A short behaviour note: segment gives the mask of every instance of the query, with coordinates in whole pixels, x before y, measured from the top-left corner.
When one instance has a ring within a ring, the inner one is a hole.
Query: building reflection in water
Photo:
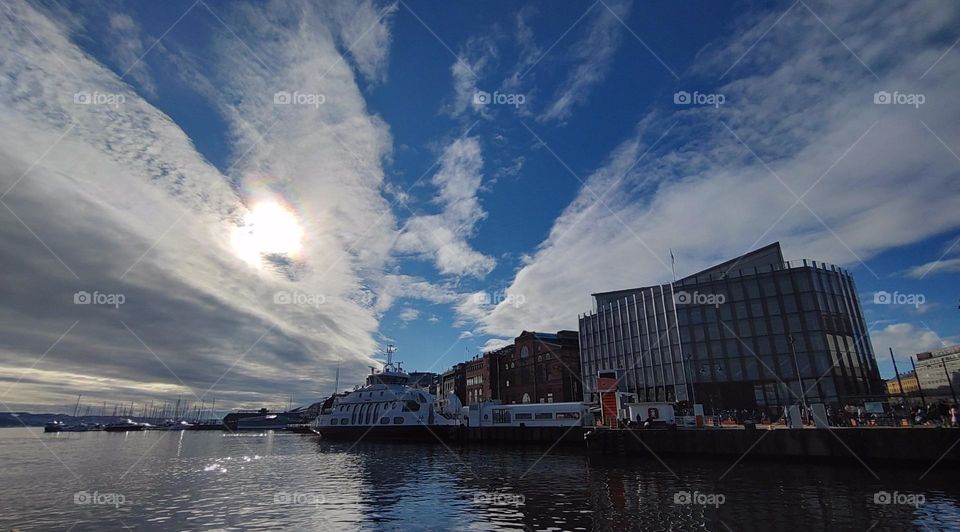
[[[834,466],[770,462],[698,461],[667,459],[666,466],[655,459],[589,456],[560,446],[545,454],[543,448],[474,447],[366,442],[355,444],[322,442],[320,453],[347,455],[342,465],[355,468],[358,510],[365,522],[386,528],[472,528],[654,530],[661,529],[756,530],[836,527],[867,530],[874,522],[885,524],[881,528],[960,527],[959,493],[948,470],[934,471],[921,482],[914,480],[923,472],[900,468],[875,470],[881,481],[858,463]],[[926,494],[926,503],[919,507],[876,504],[873,495],[881,490]]]

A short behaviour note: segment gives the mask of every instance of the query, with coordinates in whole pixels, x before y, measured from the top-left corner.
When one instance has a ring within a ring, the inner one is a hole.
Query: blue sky
[[[311,399],[332,390],[335,367],[342,366],[341,384],[359,381],[379,346],[395,342],[407,369],[439,371],[527,330],[575,329],[594,292],[668,281],[671,247],[681,276],[779,239],[789,260],[807,258],[838,264],[853,271],[884,376],[889,376],[888,346],[901,358],[958,341],[960,250],[960,105],[954,95],[960,79],[960,8],[948,2],[736,2],[605,2],[444,4],[422,2],[240,3],[13,2],[0,16],[3,46],[0,102],[5,126],[0,143],[4,265],[0,375],[4,404],[28,406],[69,404],[77,392],[99,400],[149,400],[182,395],[236,405]],[[79,292],[124,296],[116,305],[73,303]],[[874,304],[878,290],[896,294],[894,304]]]

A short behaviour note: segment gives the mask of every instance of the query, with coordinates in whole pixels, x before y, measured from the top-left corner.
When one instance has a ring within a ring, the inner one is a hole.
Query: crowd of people
[[[867,411],[863,405],[847,405],[842,408],[827,406],[826,417],[830,426],[845,427],[868,426],[902,426],[906,424],[913,426],[922,426],[926,425],[949,428],[959,428],[960,412],[956,404],[941,400],[923,405],[917,405],[907,408],[903,405],[896,405],[880,413]],[[748,423],[765,424],[783,424],[790,427],[789,408],[772,410],[719,410],[714,414],[720,425],[725,422],[740,425]],[[800,410],[805,423],[812,423],[813,417],[812,409],[808,407],[806,411]]]

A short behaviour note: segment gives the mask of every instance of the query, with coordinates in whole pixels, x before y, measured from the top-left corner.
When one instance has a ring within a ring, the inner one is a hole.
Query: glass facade
[[[585,400],[595,400],[597,371],[615,369],[621,373],[620,391],[636,393],[639,401],[681,401],[693,399],[711,409],[761,409],[801,403],[801,396],[809,403],[844,404],[882,395],[884,390],[852,277],[839,267],[811,261],[771,262],[735,270],[717,267],[670,284],[594,295],[597,309],[580,318],[581,358]]]

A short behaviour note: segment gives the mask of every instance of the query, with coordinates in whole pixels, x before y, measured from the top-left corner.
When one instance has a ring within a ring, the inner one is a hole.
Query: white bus
[[[471,427],[548,427],[593,426],[593,418],[588,405],[580,402],[552,403],[502,404],[497,402],[487,402],[463,407],[463,413],[466,424]]]

